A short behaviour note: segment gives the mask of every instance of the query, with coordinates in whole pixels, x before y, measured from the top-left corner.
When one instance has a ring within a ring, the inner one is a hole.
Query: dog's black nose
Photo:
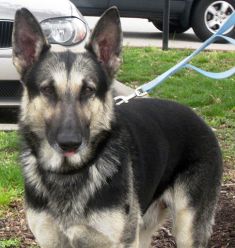
[[[65,152],[71,151],[75,151],[81,146],[82,142],[82,138],[78,135],[72,135],[60,133],[57,137],[57,142],[60,148]]]

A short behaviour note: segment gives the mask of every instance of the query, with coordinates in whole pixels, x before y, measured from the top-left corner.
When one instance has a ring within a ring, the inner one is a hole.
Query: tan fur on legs
[[[45,212],[36,212],[30,209],[26,209],[26,216],[28,224],[37,241],[41,248],[72,248],[69,244],[68,240],[64,234],[59,230],[59,228],[52,217]]]
[[[189,209],[183,209],[176,212],[175,225],[175,229],[174,231],[176,239],[177,247],[180,248],[192,248],[193,246],[192,228],[193,218],[193,212]]]
[[[177,183],[175,183],[174,187],[170,189],[165,192],[163,197],[169,207],[170,208],[173,219],[173,233],[176,239],[177,247],[178,248],[192,248],[193,246],[193,225],[194,211],[189,207],[188,198],[185,192],[185,185]]]
[[[151,246],[151,244],[152,236],[157,229],[163,224],[167,217],[169,212],[164,203],[160,200],[159,201],[155,201],[149,208],[143,217],[143,223],[140,228],[140,248],[147,248]]]

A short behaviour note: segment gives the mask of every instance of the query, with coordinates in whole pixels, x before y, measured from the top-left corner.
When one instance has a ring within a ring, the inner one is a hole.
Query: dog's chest
[[[87,206],[88,202],[91,197],[93,198],[95,193],[105,186],[100,183],[103,183],[101,178],[92,170],[93,175],[92,178],[94,180],[89,180],[83,185],[80,188],[77,192],[67,192],[67,199],[65,199],[62,201],[58,201],[58,196],[50,202],[50,209],[54,216],[59,222],[62,229],[67,230],[69,229],[72,234],[81,226],[87,226],[89,230],[93,230],[106,236],[114,242],[119,242],[123,234],[126,224],[125,220],[126,216],[123,210],[119,209],[108,208],[108,206],[104,210],[100,210],[96,206],[88,211]],[[93,234],[88,233],[89,236]],[[66,195],[64,192],[63,195]]]
[[[111,178],[117,172],[117,168],[114,166],[110,166],[110,164],[100,159],[99,163],[93,165],[86,169],[85,173],[81,175],[77,175],[63,178],[62,179],[57,175],[48,179],[48,183],[47,188],[51,189],[48,195],[49,207],[54,214],[59,216],[63,216],[67,219],[70,215],[73,220],[75,216],[84,216],[87,209],[87,205],[91,198],[93,200],[96,194],[108,186],[107,182],[107,178]]]

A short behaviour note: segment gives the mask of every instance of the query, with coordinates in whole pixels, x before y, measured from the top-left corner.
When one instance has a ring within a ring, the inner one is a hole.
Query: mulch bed
[[[208,246],[210,248],[235,248],[235,177],[222,186],[220,197],[218,204],[216,218],[215,220],[214,231]],[[36,243],[35,242],[32,234],[28,229],[26,224],[25,219],[22,201],[18,201],[13,203],[12,203],[6,213],[4,218],[0,218],[0,240],[6,240],[12,238],[17,238],[21,240],[21,248],[33,247]],[[176,246],[175,241],[171,234],[169,225],[159,231],[157,235],[153,239],[153,248],[175,248]],[[234,175],[235,171],[232,171],[233,176]],[[229,173],[231,174],[231,170]]]

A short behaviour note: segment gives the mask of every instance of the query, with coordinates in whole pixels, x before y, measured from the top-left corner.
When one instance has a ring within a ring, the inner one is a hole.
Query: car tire
[[[188,28],[185,28],[181,26],[178,24],[171,24],[170,22],[169,28],[169,32],[172,33],[182,33],[188,30]],[[160,30],[161,31],[163,31],[163,22],[158,20],[152,20],[152,22],[156,28]]]
[[[197,37],[203,41],[207,39],[218,30],[229,16],[235,9],[235,0],[200,0],[195,7],[192,14],[192,20],[191,25]],[[235,26],[229,30],[226,34],[226,36],[233,37],[235,37]],[[221,39],[220,42],[222,41]]]

